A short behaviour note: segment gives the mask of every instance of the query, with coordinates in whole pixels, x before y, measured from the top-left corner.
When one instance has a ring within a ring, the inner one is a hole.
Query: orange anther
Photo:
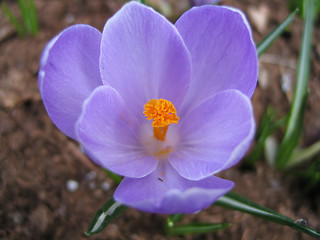
[[[164,141],[168,127],[171,123],[177,124],[179,120],[179,118],[176,114],[176,110],[174,106],[170,101],[163,99],[150,99],[144,106],[145,111],[143,112],[147,118],[149,120],[153,119],[152,126],[154,129],[154,137],[158,139],[159,140]]]

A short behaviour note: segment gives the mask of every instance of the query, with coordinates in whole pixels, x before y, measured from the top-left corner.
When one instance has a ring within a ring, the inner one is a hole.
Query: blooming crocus
[[[102,33],[89,25],[77,25],[69,27],[48,43],[42,55],[39,77],[39,86],[45,107],[55,125],[68,136],[80,142],[86,154],[100,166],[124,177],[114,194],[115,200],[126,205],[148,212],[171,214],[176,213],[190,213],[205,208],[232,188],[235,183],[213,176],[217,173],[234,165],[242,158],[249,146],[254,135],[254,121],[250,99],[256,86],[257,76],[257,55],[248,23],[243,14],[238,10],[226,7],[208,6],[193,8],[182,15],[174,25],[152,9],[136,2],[128,2],[115,15],[106,22]]]

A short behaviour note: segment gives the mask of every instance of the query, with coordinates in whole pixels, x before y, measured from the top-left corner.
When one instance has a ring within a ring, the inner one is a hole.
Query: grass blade
[[[30,19],[30,12],[28,10],[28,6],[26,2],[26,0],[18,0],[18,2],[21,14],[22,19],[24,26],[26,29],[28,33],[30,33],[32,28],[32,25]]]
[[[270,33],[260,42],[257,44],[256,49],[257,47],[258,56],[261,56],[270,46],[277,37],[286,29],[289,24],[293,21],[294,17],[298,11],[298,9],[297,9],[291,13],[285,20]]]
[[[90,236],[96,234],[100,232],[115,218],[120,215],[123,211],[127,209],[127,207],[117,202],[112,198],[105,203],[103,207],[98,210],[92,220],[87,231],[84,233],[88,236]]]
[[[320,157],[319,157],[314,161],[306,168],[301,168],[293,170],[292,170],[288,173],[293,176],[300,181],[304,183],[303,193],[306,194],[313,191],[313,192],[318,190],[316,189],[319,189],[320,181]]]
[[[120,176],[108,170],[104,169],[104,171],[109,178],[111,178],[111,180],[113,180],[117,185],[121,183],[119,182],[121,182],[123,178]]]
[[[263,219],[287,226],[300,232],[305,233],[314,237],[320,237],[320,232],[310,228],[302,224],[291,219],[276,212],[267,208],[261,206],[256,203],[249,200],[239,195],[232,192],[230,192],[218,199],[215,203],[215,205],[230,209],[239,211],[247,213]]]
[[[1,6],[1,8],[4,13],[8,18],[10,22],[14,27],[20,36],[25,36],[25,32],[22,25],[21,24],[18,20],[13,14],[5,3],[2,3]]]
[[[311,43],[312,31],[314,16],[314,12],[315,0],[307,0],[307,12],[302,39],[297,74],[296,84],[293,101],[291,107],[287,126],[285,134],[283,139],[280,144],[275,163],[277,168],[282,169],[288,165],[293,151],[298,144],[302,132],[304,111],[305,107],[305,103],[307,98],[307,90],[310,68],[310,57]]]
[[[292,167],[315,156],[315,155],[320,153],[320,140],[312,145],[304,149],[295,149],[291,158],[290,157],[290,162],[288,162],[287,167]]]
[[[251,166],[258,160],[259,160],[262,153],[264,149],[266,140],[273,132],[285,124],[287,120],[287,116],[279,120],[276,120],[276,111],[272,110],[270,106],[268,106],[266,112],[262,118],[260,122],[258,130],[255,137],[256,146],[254,148],[246,158],[244,164],[247,166]]]
[[[167,235],[178,235],[195,234],[206,233],[223,230],[232,225],[229,223],[191,223],[193,224],[189,224],[181,226],[177,226],[169,230],[171,231],[167,233],[169,234]]]
[[[38,32],[39,31],[38,20],[36,7],[34,1],[35,0],[29,0],[28,5],[28,7],[30,14],[29,14],[31,26],[31,34],[35,36]]]
[[[181,221],[184,216],[183,214],[174,214],[172,215],[171,215],[167,218],[166,223],[166,227],[169,229],[174,227],[177,222]]]

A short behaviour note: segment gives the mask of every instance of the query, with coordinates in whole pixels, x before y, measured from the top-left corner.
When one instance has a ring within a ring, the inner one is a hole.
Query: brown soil
[[[41,30],[36,37],[19,38],[1,11],[0,14],[0,175],[0,239],[86,239],[84,233],[97,209],[111,197],[116,186],[106,177],[101,169],[90,161],[80,150],[76,142],[69,139],[53,125],[44,108],[37,87],[37,73],[40,54],[47,41],[70,24],[81,23],[89,24],[101,30],[106,20],[122,5],[124,1],[102,0],[93,0],[53,1],[36,0]],[[236,182],[234,191],[294,219],[305,218],[311,227],[320,228],[320,190],[304,194],[304,186],[298,180],[271,168],[263,161],[259,161],[253,170],[244,170],[239,166],[226,171],[221,176]],[[253,99],[257,123],[265,111],[267,105],[271,104],[281,116],[287,113],[292,96],[302,29],[302,20],[296,18],[287,33],[280,37],[260,60],[260,72],[259,83]],[[237,240],[274,239],[293,240],[313,238],[286,227],[265,221],[246,214],[217,207],[212,207],[199,213],[187,216],[183,222],[197,221],[208,222],[232,222],[232,227],[216,233],[171,238],[174,239],[233,239]],[[164,216],[145,213],[129,209],[109,225],[105,231],[88,239],[167,239],[163,233]],[[253,24],[254,37],[257,43],[288,15],[287,1],[269,0],[260,1],[248,0],[225,0],[224,4],[238,7],[246,13]],[[310,93],[307,105],[302,145],[307,145],[320,138],[320,83],[319,79],[320,65],[320,32],[318,28],[314,33],[312,49],[312,73],[310,77]],[[173,14],[181,13],[188,1],[176,1]],[[66,184],[70,180],[76,180],[80,185],[74,192],[68,191]],[[16,4],[8,1],[9,6],[17,12]],[[283,91],[283,86],[288,86],[287,91]],[[103,187],[109,183],[110,189]]]

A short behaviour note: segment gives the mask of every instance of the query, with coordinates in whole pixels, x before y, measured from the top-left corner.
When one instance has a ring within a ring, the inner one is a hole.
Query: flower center
[[[153,119],[152,125],[154,134],[154,137],[159,140],[164,141],[168,128],[168,126],[172,123],[177,124],[179,120],[179,118],[176,114],[176,110],[174,106],[170,101],[163,99],[151,99],[144,105],[144,109],[145,111],[143,112],[147,118],[149,120]]]

